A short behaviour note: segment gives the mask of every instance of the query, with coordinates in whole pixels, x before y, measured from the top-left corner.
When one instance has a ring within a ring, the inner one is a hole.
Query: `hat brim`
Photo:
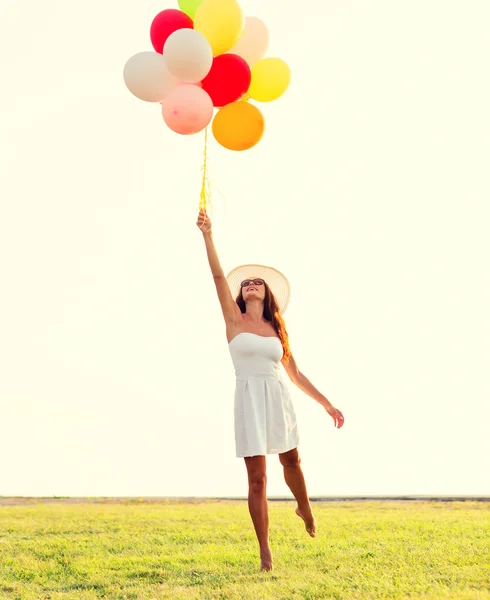
[[[239,266],[232,270],[226,277],[231,292],[234,299],[238,296],[240,291],[241,283],[244,279],[261,278],[267,283],[277,300],[279,308],[279,312],[283,314],[288,306],[290,298],[290,285],[288,280],[279,270],[267,266],[255,264],[248,264]]]

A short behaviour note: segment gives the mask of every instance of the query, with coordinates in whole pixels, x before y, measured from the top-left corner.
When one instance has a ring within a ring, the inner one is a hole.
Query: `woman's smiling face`
[[[245,280],[241,282],[242,295],[245,301],[255,299],[264,300],[265,296],[265,289],[264,280],[260,278],[251,278]]]

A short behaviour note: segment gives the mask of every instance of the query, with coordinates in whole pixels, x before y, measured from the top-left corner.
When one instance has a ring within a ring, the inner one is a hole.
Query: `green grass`
[[[490,599],[490,504],[481,502],[427,503],[391,502],[346,502],[313,504],[318,523],[318,537],[312,540],[306,533],[302,522],[294,513],[295,503],[270,502],[271,543],[274,556],[275,571],[260,574],[256,539],[245,502],[212,502],[200,503],[42,504],[0,507],[0,599],[5,600],[110,599],[119,600],[182,599],[299,600],[414,599],[477,600]]]

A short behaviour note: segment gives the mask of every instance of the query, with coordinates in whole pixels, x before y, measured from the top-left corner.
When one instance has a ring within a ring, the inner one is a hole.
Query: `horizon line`
[[[244,502],[249,499],[245,496],[109,496],[4,496],[0,496],[0,505],[15,505],[39,502],[60,504],[65,503],[191,503],[214,502]],[[467,501],[490,502],[490,496],[482,495],[466,495],[420,494],[416,495],[408,494],[399,494],[397,495],[350,495],[312,496],[308,499],[312,502],[340,502],[363,501],[413,501],[452,502]],[[267,500],[273,502],[295,502],[294,497],[278,496],[268,496]]]

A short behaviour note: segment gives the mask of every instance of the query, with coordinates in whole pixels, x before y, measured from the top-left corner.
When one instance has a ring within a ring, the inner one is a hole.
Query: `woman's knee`
[[[297,448],[289,451],[285,453],[279,455],[280,462],[284,467],[295,468],[300,466],[301,460]]]
[[[251,492],[256,494],[264,492],[266,488],[267,478],[265,473],[261,472],[257,472],[251,474],[249,478],[249,487]]]
[[[260,493],[265,490],[267,478],[266,477],[266,461],[265,456],[255,456],[253,457],[245,457],[245,461],[248,474],[249,488],[252,493]]]

